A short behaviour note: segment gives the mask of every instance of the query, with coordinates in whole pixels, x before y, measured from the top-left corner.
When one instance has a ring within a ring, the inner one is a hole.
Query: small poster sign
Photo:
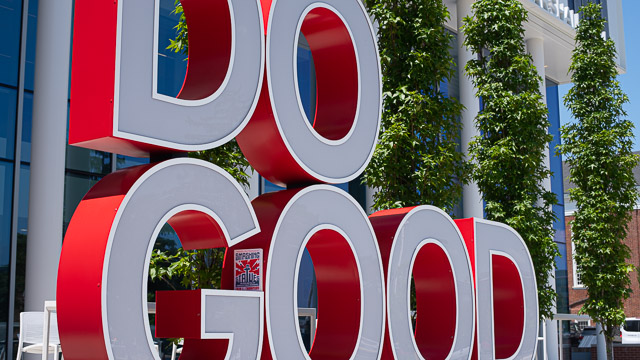
[[[234,250],[235,276],[234,289],[239,290],[262,291],[262,267],[263,249],[242,249],[240,250]]]

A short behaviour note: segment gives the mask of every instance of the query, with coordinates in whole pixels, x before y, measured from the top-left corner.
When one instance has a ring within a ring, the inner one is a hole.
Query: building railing
[[[579,14],[575,13],[568,5],[565,0],[529,0],[540,6],[544,10],[553,16],[568,24],[573,28],[577,27],[579,23]]]

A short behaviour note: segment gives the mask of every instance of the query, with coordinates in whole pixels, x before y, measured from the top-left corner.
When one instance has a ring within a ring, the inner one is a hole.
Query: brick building
[[[587,298],[587,289],[580,283],[579,274],[576,276],[577,269],[573,257],[573,251],[571,239],[572,236],[570,222],[574,219],[575,203],[570,201],[568,195],[568,189],[572,188],[575,186],[564,178],[565,200],[566,250],[567,258],[568,284],[569,291],[568,302],[570,313],[577,314]],[[631,251],[631,259],[628,260],[636,266],[640,268],[640,203],[638,203],[632,213],[632,219],[629,225],[627,236],[625,242]],[[625,301],[625,315],[628,317],[635,317],[640,318],[640,280],[638,272],[634,271],[631,275],[631,288],[633,292],[630,298]],[[634,169],[634,174],[638,188],[640,186],[640,165]],[[568,178],[569,169],[565,162],[563,165],[563,172]]]

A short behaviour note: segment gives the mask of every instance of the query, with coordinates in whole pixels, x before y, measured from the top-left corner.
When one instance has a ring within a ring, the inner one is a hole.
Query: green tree
[[[541,318],[550,318],[556,294],[549,282],[554,266],[554,259],[559,253],[553,238],[553,225],[555,218],[551,208],[557,201],[556,195],[544,189],[542,181],[552,175],[545,165],[545,154],[552,136],[548,134],[547,109],[539,89],[541,79],[532,63],[532,57],[525,52],[523,39],[524,33],[523,23],[527,20],[527,12],[518,0],[478,0],[473,5],[474,17],[465,17],[463,30],[466,34],[465,46],[478,55],[476,60],[469,61],[466,70],[477,90],[483,106],[475,121],[481,135],[475,138],[470,145],[470,152],[474,165],[473,178],[477,183],[485,201],[485,212],[488,219],[508,224],[521,235],[528,247],[535,267]]]
[[[601,6],[591,4],[581,9],[581,19],[576,38],[576,47],[573,53],[571,66],[573,86],[564,98],[565,104],[571,111],[576,121],[561,128],[564,144],[559,148],[570,167],[570,180],[577,186],[569,192],[578,207],[571,227],[576,259],[583,284],[587,287],[589,297],[581,311],[603,325],[609,358],[613,358],[611,343],[616,328],[625,321],[623,302],[630,294],[630,273],[635,267],[627,262],[630,257],[630,250],[624,243],[632,210],[638,199],[638,194],[632,170],[638,163],[638,157],[632,154],[631,149],[633,141],[632,122],[625,119],[626,113],[622,106],[629,101],[621,89],[617,79],[615,43],[603,36],[605,20],[601,17]]]
[[[374,197],[374,209],[384,209],[429,204],[437,206],[451,212],[461,198],[462,184],[468,176],[469,170],[458,148],[461,128],[459,117],[462,107],[457,100],[448,97],[440,88],[443,82],[452,80],[456,73],[456,67],[450,54],[452,36],[443,25],[450,15],[441,0],[366,0],[365,4],[379,25],[378,40],[382,67],[384,102],[380,138],[372,159],[364,175],[364,183],[378,190]]]

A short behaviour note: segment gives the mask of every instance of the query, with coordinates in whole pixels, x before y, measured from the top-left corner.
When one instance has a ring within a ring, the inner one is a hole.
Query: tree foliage
[[[443,82],[452,80],[457,72],[450,52],[452,36],[443,25],[450,15],[441,0],[416,0],[408,1],[386,0],[364,0],[370,13],[379,25],[378,40],[382,67],[384,104],[379,142],[364,176],[365,184],[378,190],[374,197],[374,209],[384,209],[429,204],[437,206],[451,212],[460,199],[462,190],[462,183],[468,175],[468,169],[458,148],[461,127],[459,116],[462,107],[457,100],[448,97],[441,89]]]
[[[589,297],[581,311],[602,324],[609,343],[612,339],[616,327],[625,321],[623,302],[631,294],[629,274],[635,267],[627,262],[630,257],[630,250],[623,242],[638,194],[632,170],[638,163],[638,157],[631,152],[633,140],[631,121],[625,119],[626,113],[622,106],[629,101],[621,89],[617,79],[615,43],[611,40],[602,37],[606,21],[602,19],[600,5],[591,4],[581,8],[581,19],[576,38],[576,47],[573,53],[571,66],[573,86],[563,100],[577,121],[562,127],[563,143],[560,149],[570,167],[570,180],[576,187],[570,190],[570,198],[576,202],[577,208],[571,227],[577,265],[583,283],[588,289]]]
[[[557,246],[553,240],[555,218],[551,206],[557,203],[556,195],[543,188],[543,181],[552,175],[545,165],[545,154],[552,136],[548,134],[547,109],[539,89],[541,79],[532,63],[532,57],[525,52],[523,23],[527,20],[527,12],[518,0],[478,0],[473,5],[474,16],[465,18],[463,30],[466,35],[465,45],[478,56],[476,60],[469,61],[466,70],[477,90],[477,96],[482,100],[482,109],[474,121],[481,134],[470,143],[470,152],[474,165],[473,178],[477,183],[485,201],[485,212],[488,219],[508,224],[520,234],[529,248],[536,272],[540,316],[548,318],[552,315],[552,308],[556,294],[549,282],[554,266],[554,259],[558,254]]]
[[[149,275],[153,281],[162,281],[174,290],[179,290],[171,280],[176,279],[179,281],[181,287],[185,289],[215,289],[220,287],[220,283],[222,267],[222,263],[224,259],[224,251],[219,249],[189,250],[180,249],[173,253],[159,249],[154,249],[150,262]]]

